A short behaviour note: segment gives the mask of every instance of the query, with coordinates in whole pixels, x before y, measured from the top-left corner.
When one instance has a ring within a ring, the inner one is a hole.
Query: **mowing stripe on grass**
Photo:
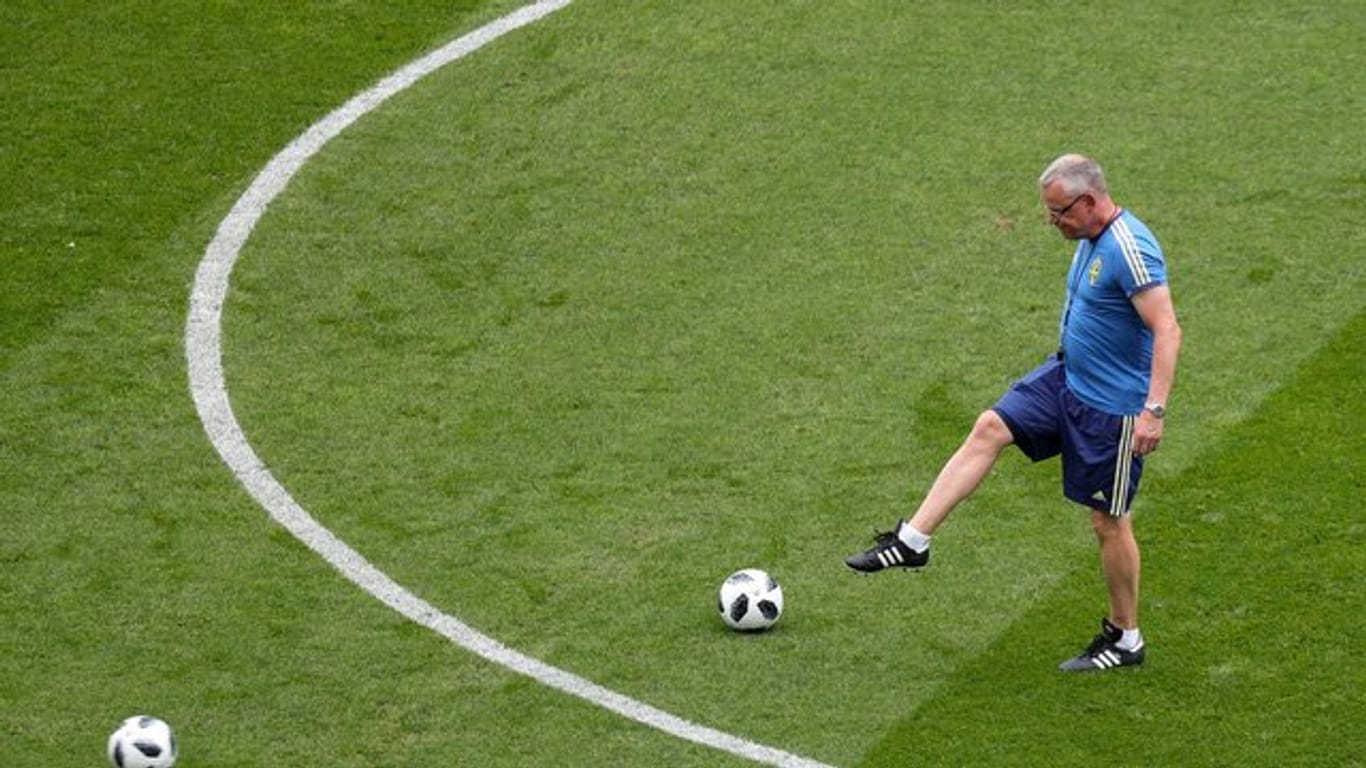
[[[311,126],[270,161],[222,221],[197,270],[190,299],[185,338],[191,392],[199,416],[215,449],[252,497],[281,525],[361,588],[406,617],[486,659],[630,719],[684,739],[760,763],[797,768],[830,768],[825,764],[696,724],[638,701],[516,651],[425,602],[386,575],[299,506],[251,447],[233,412],[223,376],[221,342],[221,320],[231,272],[245,242],[270,204],[311,157],[358,119],[437,69],[478,49],[506,33],[536,21],[570,4],[571,0],[545,0],[524,7],[462,37],[395,72]]]
[[[1012,620],[983,652],[956,668],[930,697],[904,713],[858,763],[861,768],[900,767],[912,753],[920,765],[1096,766],[1101,765],[1362,765],[1366,752],[1365,718],[1366,657],[1357,641],[1343,642],[1343,628],[1354,626],[1366,605],[1366,578],[1359,564],[1366,533],[1359,510],[1366,465],[1366,412],[1351,406],[1366,393],[1366,312],[1356,312],[1330,337],[1245,419],[1213,435],[1187,469],[1162,480],[1161,501],[1140,540],[1153,558],[1143,564],[1150,655],[1143,668],[1081,679],[1053,669],[1072,632],[1057,621],[1092,618],[1076,606],[1076,592],[1096,589],[1095,570],[1077,567]],[[997,674],[1005,658],[1012,671]],[[990,734],[974,726],[991,722]]]

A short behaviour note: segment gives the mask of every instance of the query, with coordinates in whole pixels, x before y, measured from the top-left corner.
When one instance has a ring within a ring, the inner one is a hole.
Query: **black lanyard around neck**
[[[1099,241],[1123,213],[1123,208],[1117,208],[1115,212],[1096,236],[1078,244],[1072,267],[1075,272],[1071,277],[1063,317],[1060,328],[1060,346],[1065,341],[1068,325],[1077,294],[1080,288],[1082,279],[1087,272],[1085,265],[1094,253]],[[1083,250],[1086,251],[1083,259]]]

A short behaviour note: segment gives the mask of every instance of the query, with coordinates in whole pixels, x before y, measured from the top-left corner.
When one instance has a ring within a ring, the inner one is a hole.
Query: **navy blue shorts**
[[[1058,455],[1062,457],[1063,488],[1066,498],[1086,506],[1115,515],[1126,514],[1137,492],[1143,465],[1142,458],[1134,454],[1132,444],[1135,416],[1114,415],[1096,409],[1080,401],[1066,385],[1063,363],[1055,358],[1050,359],[1014,383],[993,407],[1009,428],[1016,444],[1032,461],[1038,462]]]

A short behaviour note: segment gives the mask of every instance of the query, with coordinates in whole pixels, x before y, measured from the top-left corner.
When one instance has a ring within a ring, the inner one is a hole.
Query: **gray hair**
[[[1060,183],[1065,194],[1071,196],[1092,192],[1103,194],[1109,194],[1101,165],[1090,158],[1080,154],[1065,154],[1052,161],[1039,178],[1039,186],[1042,188],[1054,183]]]

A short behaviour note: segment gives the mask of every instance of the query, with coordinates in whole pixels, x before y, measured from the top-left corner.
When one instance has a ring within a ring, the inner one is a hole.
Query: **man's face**
[[[1088,236],[1095,210],[1095,199],[1089,194],[1068,195],[1059,182],[1047,185],[1042,191],[1042,201],[1047,213],[1048,222],[1056,227],[1065,238],[1075,240]]]

